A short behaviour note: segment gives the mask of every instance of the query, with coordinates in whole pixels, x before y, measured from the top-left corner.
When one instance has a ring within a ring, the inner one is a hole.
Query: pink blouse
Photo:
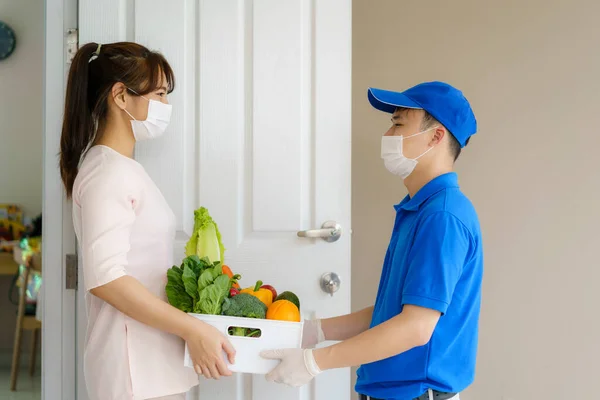
[[[88,322],[84,353],[84,373],[90,400],[117,400],[144,399],[186,392],[198,383],[198,377],[193,369],[184,367],[184,342],[178,337],[150,327],[128,317],[102,300],[90,294],[90,290],[126,275],[134,277],[153,293],[165,301],[166,272],[173,264],[173,245],[175,234],[175,216],[157,187],[139,163],[105,146],[94,146],[88,152],[79,170],[73,190],[73,218],[83,270],[83,277],[86,293],[86,307]]]

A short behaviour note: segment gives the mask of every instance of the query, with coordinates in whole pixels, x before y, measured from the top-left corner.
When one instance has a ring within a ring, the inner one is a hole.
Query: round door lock
[[[338,274],[333,272],[329,272],[322,275],[320,283],[321,285],[321,289],[326,293],[330,294],[330,296],[334,296],[332,295],[339,290],[341,284],[341,280]]]

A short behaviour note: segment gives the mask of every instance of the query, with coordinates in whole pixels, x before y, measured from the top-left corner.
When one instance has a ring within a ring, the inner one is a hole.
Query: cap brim
[[[416,109],[422,109],[422,107],[417,103],[413,101],[405,95],[401,93],[388,91],[374,88],[368,88],[368,98],[371,105],[375,108],[381,111],[392,114],[398,107]]]

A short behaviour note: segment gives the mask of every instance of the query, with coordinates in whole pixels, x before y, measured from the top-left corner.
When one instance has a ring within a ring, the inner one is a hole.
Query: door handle
[[[321,229],[307,230],[297,232],[297,236],[303,238],[320,238],[329,243],[335,242],[340,238],[342,234],[342,230],[341,226],[334,221],[327,221],[322,225]]]

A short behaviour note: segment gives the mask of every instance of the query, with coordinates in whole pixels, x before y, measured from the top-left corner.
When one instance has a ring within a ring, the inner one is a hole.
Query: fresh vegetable
[[[188,256],[197,255],[200,259],[206,257],[213,262],[224,262],[224,254],[225,250],[217,224],[214,222],[206,208],[202,207],[194,211],[195,218],[193,232],[186,245],[185,254]]]
[[[235,288],[240,288],[240,286],[238,282],[237,281],[242,277],[239,275],[234,275],[230,268],[226,265],[223,265],[223,273],[227,275],[232,279],[235,279],[235,283],[234,281],[233,286]],[[236,278],[237,276],[237,280]]]
[[[197,302],[199,298],[198,285],[198,279],[196,273],[192,268],[187,265],[185,265],[183,269],[182,279],[183,281],[186,293],[193,298],[194,302]]]
[[[207,259],[201,259],[196,256],[191,256],[184,259],[180,267],[174,266],[167,271],[167,284],[165,290],[169,303],[175,307],[185,312],[192,312],[196,304],[199,299],[199,295],[197,287],[197,277],[203,270],[215,266]]]
[[[246,293],[256,297],[264,303],[268,308],[272,304],[273,300],[273,295],[271,291],[267,289],[262,289],[261,287],[263,282],[259,280],[254,287],[249,287],[242,290],[241,289],[241,293]]]
[[[261,330],[257,329],[250,329],[246,335],[246,337],[261,337]]]
[[[261,330],[257,329],[244,328],[240,327],[231,327],[228,329],[228,333],[233,336],[258,337],[256,338],[261,337]]]
[[[285,321],[300,322],[300,313],[298,308],[295,304],[290,301],[286,300],[278,300],[273,303],[268,309],[266,315],[267,319]]]
[[[287,300],[295,304],[298,309],[300,310],[300,302],[298,296],[292,292],[288,291],[284,291],[275,298],[275,301],[282,300]]]
[[[222,305],[229,292],[231,285],[231,281],[229,277],[223,274],[217,277],[212,284],[209,285],[200,292],[200,298],[195,307],[194,308],[194,312],[204,314],[221,315]]]
[[[257,298],[246,293],[241,293],[224,303],[222,315],[237,317],[254,318],[265,319],[266,317],[267,307]]]
[[[239,327],[231,327],[228,329],[228,333],[233,336],[246,336],[247,334],[247,328]]]
[[[262,285],[261,288],[264,289],[270,290],[272,293],[272,299],[276,299],[277,297],[277,292],[273,286],[269,285]]]
[[[175,266],[167,271],[167,277],[168,281],[166,287],[166,292],[169,304],[187,313],[193,311],[193,298],[187,294],[182,278],[183,270],[176,266]]]
[[[230,289],[229,296],[230,298],[235,296],[239,294],[240,294],[240,293],[239,289],[231,287],[233,288]]]
[[[258,299],[258,298],[246,293],[241,293],[225,302],[223,306],[223,315],[227,316],[265,319],[266,317],[267,308],[263,302]],[[230,333],[232,336],[248,336],[253,333],[253,330],[241,327],[232,327]]]
[[[167,284],[165,289],[169,303],[175,307],[185,312],[220,315],[223,303],[230,293],[234,279],[223,273],[222,263],[218,262],[212,263],[207,257],[203,258],[193,255],[185,258],[180,267],[174,266],[167,272]]]

